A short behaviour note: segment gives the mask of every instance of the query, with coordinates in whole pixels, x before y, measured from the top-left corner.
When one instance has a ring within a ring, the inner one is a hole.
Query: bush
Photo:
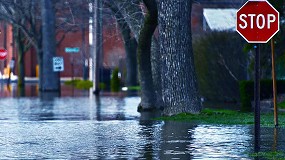
[[[120,90],[120,80],[118,76],[119,70],[118,68],[115,68],[112,73],[111,80],[111,91],[114,92],[119,92]]]
[[[254,82],[252,81],[240,81],[239,86],[240,94],[241,106],[241,110],[245,112],[251,111],[252,106],[250,102],[254,100]],[[260,83],[260,99],[272,98],[273,97],[273,93],[272,80],[261,80]],[[278,80],[276,81],[277,85],[277,94],[285,93],[285,80]]]
[[[78,89],[91,89],[89,88],[93,87],[93,83],[91,81],[87,80],[74,79],[74,80],[67,81],[63,84],[67,85],[71,85]]]
[[[197,75],[197,81],[199,85],[199,91],[201,95],[208,101],[221,102],[235,102],[240,99],[239,94],[239,85],[237,80],[242,80],[247,78],[247,54],[244,53],[242,49],[245,43],[241,36],[236,33],[230,32],[212,32],[198,38],[194,39],[193,43],[194,57],[195,67]]]
[[[64,82],[65,85],[69,85],[76,86],[76,84],[80,81],[82,80],[79,79],[75,79],[73,80],[69,80]]]
[[[93,87],[93,83],[91,81],[87,80],[82,80],[80,81],[74,86],[78,89],[85,89],[85,90],[89,89]]]

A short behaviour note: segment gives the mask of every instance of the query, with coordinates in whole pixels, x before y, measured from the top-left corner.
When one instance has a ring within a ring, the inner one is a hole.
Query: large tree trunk
[[[139,77],[141,89],[141,102],[139,107],[138,108],[139,111],[152,110],[158,109],[159,107],[160,106],[156,106],[156,95],[154,91],[153,79],[152,76],[151,55],[151,51],[152,37],[157,25],[157,9],[156,2],[151,0],[144,0],[144,2],[148,9],[148,13],[146,14],[145,19],[144,25],[140,33],[139,39],[138,50],[138,61]]]
[[[160,52],[162,55],[162,93],[164,104],[163,115],[173,115],[178,114],[183,112],[194,113],[199,113],[201,110],[201,106],[199,97],[198,93],[196,76],[195,72],[192,45],[191,22],[191,15],[192,1],[188,0],[178,0],[174,1],[166,0],[159,0],[159,25],[160,47]]]
[[[42,76],[40,76],[42,84],[42,91],[60,91],[60,86],[59,73],[53,71],[53,57],[56,56],[56,51],[55,30],[55,17],[54,4],[54,0],[42,0],[42,15],[43,19],[42,23],[43,29],[42,35],[43,33],[43,61]]]
[[[152,73],[154,88],[156,96],[156,107],[163,108],[162,92],[161,79],[161,55],[159,51],[159,45],[158,41],[154,35],[152,39],[151,57]]]

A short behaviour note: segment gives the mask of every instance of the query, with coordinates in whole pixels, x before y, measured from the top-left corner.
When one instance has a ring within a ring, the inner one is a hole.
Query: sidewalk
[[[25,77],[25,82],[28,83],[37,83],[38,81],[38,77]],[[72,78],[73,77],[61,77],[60,79],[61,83],[64,83],[66,81],[72,80]],[[73,79],[83,79],[80,77],[74,77]]]

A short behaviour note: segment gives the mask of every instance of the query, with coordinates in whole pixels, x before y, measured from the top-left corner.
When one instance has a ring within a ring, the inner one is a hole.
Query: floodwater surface
[[[55,97],[51,95],[44,95],[33,97],[23,97],[23,98],[3,96],[0,100],[0,158],[3,159],[112,159],[254,159],[248,155],[253,152],[253,126],[235,125],[210,125],[194,124],[183,122],[161,121],[155,121],[148,118],[152,116],[145,113],[141,114],[137,112],[137,106],[140,101],[140,97],[114,96],[102,96],[98,98],[92,95],[87,94],[83,96],[73,96]],[[274,128],[262,128],[262,143],[261,149],[265,151],[274,149],[277,150],[284,150],[284,139],[281,133],[284,133],[284,129],[280,128],[274,132]]]

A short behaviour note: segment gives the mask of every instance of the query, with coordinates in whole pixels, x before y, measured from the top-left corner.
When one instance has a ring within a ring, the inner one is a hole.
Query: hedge
[[[114,92],[119,92],[120,90],[120,82],[121,84],[120,79],[118,76],[119,70],[119,68],[115,68],[112,73],[111,82],[111,91]]]
[[[250,102],[254,100],[254,82],[252,81],[240,81],[239,84],[240,95],[241,105],[241,110],[245,112],[247,112],[251,111],[252,106]],[[271,98],[273,97],[273,93],[272,80],[261,80],[260,83],[260,97],[261,101],[263,99]],[[278,80],[276,81],[277,87],[277,94],[285,93],[285,80]]]

